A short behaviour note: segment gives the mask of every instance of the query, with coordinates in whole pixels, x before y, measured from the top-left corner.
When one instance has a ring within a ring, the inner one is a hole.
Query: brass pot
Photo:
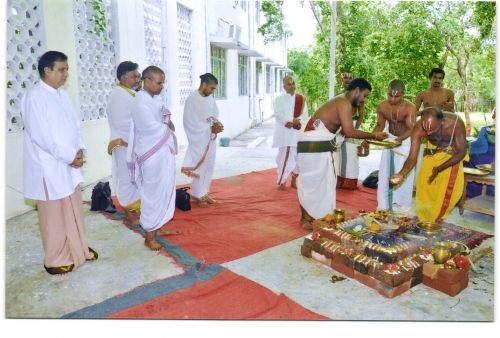
[[[435,246],[432,250],[432,254],[434,259],[434,262],[438,264],[442,264],[446,262],[447,260],[451,258],[451,252],[449,248],[443,245],[437,245],[439,246]]]
[[[345,213],[344,209],[338,208],[334,210],[333,217],[333,221],[337,224],[343,222],[345,219]]]

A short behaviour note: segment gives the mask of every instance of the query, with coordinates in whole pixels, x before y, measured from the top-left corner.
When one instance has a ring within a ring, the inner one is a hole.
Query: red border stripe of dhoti
[[[459,168],[459,164],[458,163],[452,166],[450,175],[447,187],[442,205],[441,209],[435,221],[440,222],[445,212],[448,208],[450,203],[451,197],[456,180]]]

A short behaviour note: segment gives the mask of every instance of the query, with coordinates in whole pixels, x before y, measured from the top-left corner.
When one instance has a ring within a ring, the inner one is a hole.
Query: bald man
[[[419,220],[423,222],[427,221],[441,223],[449,214],[453,208],[459,201],[463,192],[464,181],[463,162],[466,158],[466,138],[465,125],[459,116],[452,113],[442,112],[438,107],[430,107],[423,110],[421,119],[415,125],[411,134],[411,146],[409,155],[399,173],[391,176],[390,180],[393,185],[401,184],[407,175],[416,164],[420,145],[424,137],[428,140],[424,153],[423,162],[416,181],[416,213]]]
[[[302,94],[295,93],[296,87],[294,79],[290,76],[286,76],[283,80],[283,88],[286,92],[276,97],[274,104],[275,119],[276,119],[273,143],[273,147],[278,147],[278,154],[276,159],[277,165],[277,179],[278,189],[285,190],[286,183],[289,176],[292,176],[291,184],[292,188],[296,188],[296,179],[298,175],[297,160],[297,140],[301,127],[306,121],[308,117],[308,110],[305,98]]]

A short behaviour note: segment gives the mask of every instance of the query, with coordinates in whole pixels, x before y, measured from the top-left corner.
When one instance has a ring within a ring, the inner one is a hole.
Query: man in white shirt
[[[161,228],[172,219],[174,213],[176,189],[175,184],[175,156],[177,152],[177,144],[176,137],[170,126],[170,113],[164,106],[160,96],[165,80],[165,74],[161,69],[155,66],[149,66],[142,72],[143,89],[137,93],[131,109],[131,115],[133,123],[131,127],[127,152],[127,163],[132,181],[141,183],[141,205],[140,224],[146,232],[145,245],[153,251],[158,251],[162,247],[155,239],[157,234],[173,234]]]
[[[61,52],[49,51],[41,56],[38,65],[41,81],[28,91],[21,100],[21,113],[24,124],[24,154],[23,171],[24,197],[37,201],[40,230],[45,254],[44,267],[49,274],[64,274],[90,260],[96,260],[98,256],[96,252],[87,246],[85,235],[80,184],[84,180],[80,169],[84,163],[84,148],[80,124],[68,94],[61,88],[68,76],[67,56]]]
[[[114,188],[119,204],[124,208],[126,217],[125,222],[131,225],[139,224],[140,200],[140,194],[138,186],[132,184],[130,178],[126,161],[127,148],[131,122],[131,108],[136,95],[136,91],[139,87],[141,82],[141,75],[138,71],[138,64],[128,61],[124,61],[117,66],[117,78],[119,82],[108,97],[107,111],[108,121],[110,128],[110,141],[108,145],[108,152],[112,157],[112,175]]]
[[[223,126],[218,120],[219,112],[213,94],[217,88],[218,82],[216,78],[211,73],[207,73],[200,76],[201,82],[199,88],[189,95],[185,103],[184,109],[183,122],[185,132],[189,143],[181,170],[182,173],[193,178],[191,186],[191,196],[198,201],[199,207],[207,207],[217,202],[209,196],[209,191],[214,169],[216,153],[216,140],[217,134],[223,131]]]
[[[296,179],[298,175],[298,171],[296,163],[297,155],[297,140],[302,124],[306,122],[308,117],[308,108],[304,96],[294,92],[296,88],[294,79],[290,76],[286,76],[283,80],[284,93],[276,97],[274,104],[275,119],[276,119],[273,143],[273,147],[278,147],[278,154],[276,159],[277,165],[277,183],[280,190],[285,190],[286,182],[290,174],[292,175],[291,187],[296,188]]]

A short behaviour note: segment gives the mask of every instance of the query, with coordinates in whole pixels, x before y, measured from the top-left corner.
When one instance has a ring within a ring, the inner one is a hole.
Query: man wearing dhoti
[[[417,176],[416,185],[416,212],[418,219],[422,222],[435,222],[440,223],[444,220],[459,201],[462,195],[464,184],[463,161],[468,159],[466,151],[465,125],[459,116],[453,113],[443,112],[438,107],[430,107],[423,110],[421,119],[415,125],[411,134],[411,146],[409,155],[401,170],[389,179],[394,186],[400,184],[415,165],[417,160],[420,145],[423,138],[427,138],[427,145],[424,151],[422,166]]]
[[[338,172],[338,143],[336,139],[336,133],[340,127],[346,137],[363,139],[369,138],[383,139],[388,135],[384,132],[369,133],[354,129],[352,119],[352,109],[365,101],[371,90],[369,82],[362,78],[352,80],[344,97],[336,97],[319,108],[304,126],[298,138],[297,150],[298,154],[297,163],[300,174],[297,181],[298,196],[302,211],[301,224],[305,229],[312,230],[312,220],[322,218],[333,211],[336,206],[336,184]]]
[[[90,260],[96,260],[98,256],[96,252],[88,247],[85,234],[80,184],[83,180],[81,169],[84,162],[84,147],[79,120],[68,95],[61,87],[65,82],[68,76],[67,56],[61,52],[49,51],[41,56],[37,66],[41,81],[28,91],[21,100],[21,113],[24,124],[24,150],[23,173],[24,197],[37,201],[39,224],[45,256],[43,265],[49,274],[64,274]]]
[[[273,142],[273,147],[278,147],[278,152],[276,160],[277,164],[277,183],[280,190],[284,190],[289,176],[292,175],[291,186],[296,189],[296,179],[298,175],[298,171],[296,163],[297,153],[297,138],[302,125],[307,121],[308,115],[308,108],[304,96],[295,92],[296,87],[294,79],[290,76],[286,76],[283,80],[284,93],[276,97],[274,104],[274,114],[276,121]]]
[[[131,108],[138,88],[141,82],[141,75],[138,71],[138,64],[128,61],[124,61],[117,66],[117,78],[119,82],[110,94],[108,99],[107,110],[108,121],[110,128],[110,141],[108,145],[108,152],[112,157],[112,172],[113,186],[119,203],[125,211],[126,222],[131,225],[135,225],[139,223],[140,202],[140,193],[137,185],[132,184],[130,178],[126,161],[128,138],[130,133],[131,117]]]
[[[127,163],[132,181],[141,183],[141,204],[140,225],[146,232],[145,245],[152,250],[158,250],[162,247],[155,239],[157,232],[164,234],[170,233],[161,228],[173,217],[175,206],[175,156],[177,152],[177,144],[176,137],[170,126],[170,112],[166,109],[160,96],[165,80],[164,72],[156,66],[149,66],[142,72],[143,89],[137,93],[131,109],[132,124],[127,153]]]
[[[410,150],[411,143],[409,137],[415,124],[416,113],[417,113],[415,106],[409,101],[404,99],[405,89],[404,83],[400,80],[392,80],[388,86],[387,99],[380,102],[377,108],[377,123],[372,132],[382,131],[388,128],[389,138],[393,140],[400,145],[394,148],[387,148],[383,149],[379,170],[378,179],[378,188],[377,193],[378,209],[384,209],[399,212],[408,212],[411,207],[413,194],[414,170],[409,172],[405,181],[400,186],[389,186],[389,180],[390,176],[401,170]],[[368,146],[365,141],[362,146],[366,147]]]
[[[337,178],[337,189],[349,189],[354,190],[358,188],[357,186],[359,173],[359,159],[357,151],[359,144],[357,139],[349,138],[345,137],[340,130],[337,140],[340,144],[339,155],[339,174]],[[359,129],[364,119],[364,104],[361,104],[357,107],[353,107],[353,124],[355,129]],[[347,88],[353,79],[352,73],[348,72],[344,72],[342,75],[342,83],[344,92],[338,95],[340,96],[344,96],[347,90]]]
[[[191,185],[191,196],[198,201],[199,207],[206,207],[217,202],[209,196],[210,185],[212,178],[214,169],[216,153],[216,140],[217,134],[223,131],[223,125],[218,121],[219,112],[213,94],[217,88],[218,81],[212,74],[207,73],[200,76],[201,82],[199,88],[189,95],[184,105],[183,125],[188,141],[188,146],[182,167],[181,172],[186,175],[193,178]]]

